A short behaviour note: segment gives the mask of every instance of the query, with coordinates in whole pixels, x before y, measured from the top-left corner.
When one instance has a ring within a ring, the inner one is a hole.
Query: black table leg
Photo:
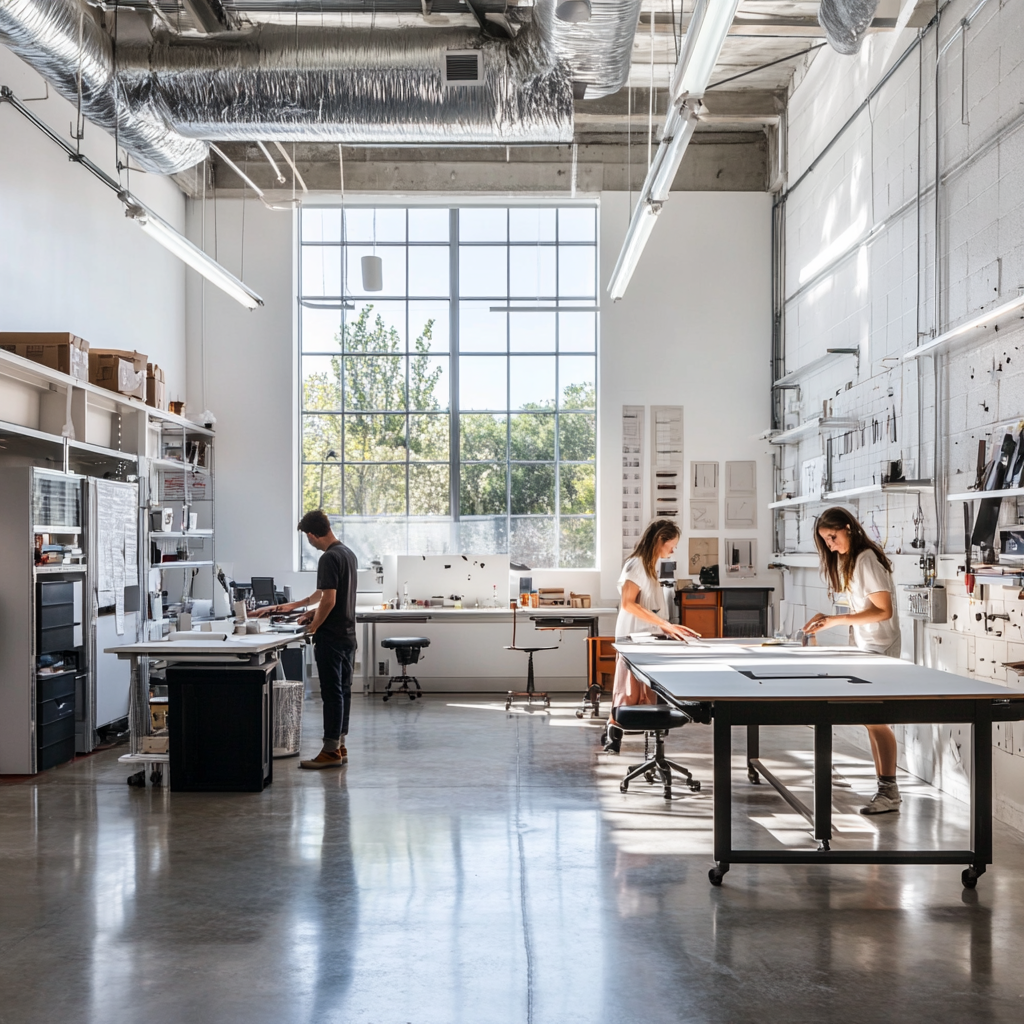
[[[829,851],[832,836],[831,823],[831,809],[832,793],[831,776],[832,754],[832,726],[828,724],[815,724],[814,729],[814,838],[819,840],[819,851]]]
[[[990,701],[976,701],[975,706],[975,717],[972,726],[971,817],[971,847],[975,858],[973,865],[962,871],[962,881],[965,887],[974,888],[980,875],[984,873],[988,864],[992,863],[992,706]]]
[[[747,772],[749,781],[753,784],[758,784],[760,781],[760,776],[757,770],[751,763],[754,760],[759,758],[759,725],[747,725]]]
[[[713,885],[720,885],[725,874],[729,869],[731,849],[731,725],[726,704],[722,702],[715,707],[713,730],[713,787],[714,856],[717,866],[709,871],[709,879]]]

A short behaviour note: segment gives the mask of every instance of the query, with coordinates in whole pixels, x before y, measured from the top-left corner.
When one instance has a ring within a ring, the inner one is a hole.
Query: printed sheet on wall
[[[683,444],[683,406],[652,406],[651,414],[652,424],[652,475],[652,502],[653,516],[658,519],[669,519],[682,529],[681,517],[684,483]]]
[[[96,524],[97,584],[97,602],[100,607],[113,605],[115,609],[115,628],[118,635],[124,635],[125,586],[136,585],[138,572],[138,502],[137,485],[97,479],[95,485],[97,518]]]
[[[621,502],[622,556],[624,560],[631,554],[640,538],[643,525],[643,459],[644,406],[624,405],[622,415],[622,489]]]

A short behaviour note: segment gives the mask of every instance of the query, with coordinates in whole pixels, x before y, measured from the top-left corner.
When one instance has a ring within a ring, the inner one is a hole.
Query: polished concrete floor
[[[764,1024],[768,1022],[1015,1022],[1024,1021],[1024,835],[996,826],[996,863],[972,893],[961,890],[958,867],[735,866],[720,889],[710,885],[710,734],[698,725],[673,733],[671,746],[705,783],[700,795],[682,790],[669,806],[644,783],[620,795],[617,780],[643,744],[629,737],[619,758],[597,753],[598,730],[557,703],[552,711],[506,714],[500,704],[462,695],[388,704],[356,698],[348,768],[326,773],[300,772],[294,760],[275,762],[275,782],[264,794],[212,795],[129,789],[114,749],[21,783],[0,784],[0,1022],[147,1024],[513,1024]],[[837,846],[962,843],[966,807],[906,778],[904,814],[869,821],[856,815],[857,793],[837,793]],[[736,771],[736,840],[769,846],[812,844],[802,823],[767,786],[753,787]],[[796,784],[808,782],[809,729],[766,730],[763,757]],[[843,770],[862,793],[870,793],[870,769],[859,757],[839,755]],[[306,751],[317,750],[318,707],[307,704]]]

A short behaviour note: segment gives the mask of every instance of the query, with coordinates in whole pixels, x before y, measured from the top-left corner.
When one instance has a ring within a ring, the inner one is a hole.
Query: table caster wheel
[[[582,719],[584,716],[584,712],[581,710],[577,710],[575,713],[575,717],[578,719]]]
[[[626,793],[628,789],[628,782],[624,781],[620,783],[620,792]]]
[[[701,788],[701,784],[699,780],[693,780],[688,783],[689,787],[692,792],[699,792]]]
[[[719,867],[715,867],[709,870],[709,881],[714,886],[721,886],[724,877],[724,873]]]
[[[162,773],[154,770],[150,773],[149,781],[155,786],[162,786]]]
[[[974,868],[968,868],[963,870],[961,877],[962,884],[965,888],[972,889],[976,888],[977,882],[979,877]]]
[[[649,771],[644,774],[645,780],[650,784],[654,784],[655,780],[655,776],[653,771]]]
[[[751,784],[759,784],[760,780],[760,776],[757,772],[752,770],[748,770],[748,778]]]
[[[145,769],[128,777],[127,784],[134,787],[145,787],[146,783]]]
[[[411,701],[415,700],[416,695],[411,693],[408,695],[410,700]]]
[[[389,698],[389,697],[388,693],[383,696],[383,702],[388,702]]]

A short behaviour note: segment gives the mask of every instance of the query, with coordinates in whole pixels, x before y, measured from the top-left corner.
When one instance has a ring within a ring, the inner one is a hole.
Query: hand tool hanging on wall
[[[971,539],[972,543],[979,546],[983,562],[995,562],[994,540],[1002,498],[985,498],[981,503]],[[985,491],[997,491],[1003,487],[1007,472],[1016,448],[1012,434],[1006,434],[1003,439],[999,456],[993,463],[985,481]]]
[[[969,596],[973,596],[975,585],[975,577],[972,571],[971,559],[972,551],[972,541],[971,502],[963,502],[965,538],[965,570],[964,581],[966,590]]]

